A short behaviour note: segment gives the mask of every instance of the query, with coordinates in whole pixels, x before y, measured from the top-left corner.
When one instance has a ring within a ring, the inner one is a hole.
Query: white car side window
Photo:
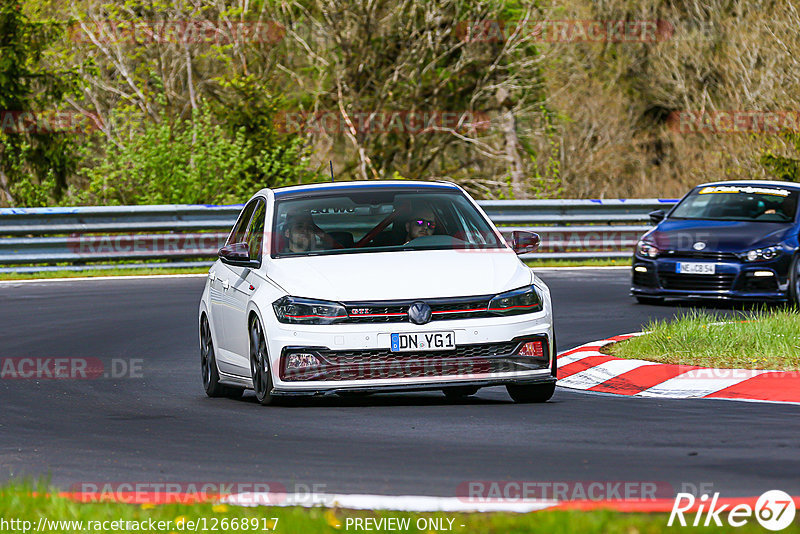
[[[227,245],[244,242],[247,229],[258,200],[251,202],[245,206],[240,214],[238,219],[225,244]]]
[[[260,260],[262,253],[262,244],[264,235],[265,219],[265,204],[263,200],[259,200],[252,216],[244,241],[248,244],[251,260]]]

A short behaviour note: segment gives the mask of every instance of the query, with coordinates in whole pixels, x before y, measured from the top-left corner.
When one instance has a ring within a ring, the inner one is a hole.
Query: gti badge
[[[431,315],[432,315],[430,306],[424,302],[420,301],[414,303],[409,307],[408,314],[409,320],[415,324],[420,325],[428,323],[431,319]]]
[[[704,242],[697,242],[693,245],[693,249],[697,251],[700,251],[706,248],[706,243]]]

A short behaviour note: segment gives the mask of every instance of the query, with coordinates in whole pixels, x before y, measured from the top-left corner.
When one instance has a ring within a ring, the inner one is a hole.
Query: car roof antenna
[[[332,160],[329,160],[330,166],[331,182],[334,182],[334,175],[333,171]]]

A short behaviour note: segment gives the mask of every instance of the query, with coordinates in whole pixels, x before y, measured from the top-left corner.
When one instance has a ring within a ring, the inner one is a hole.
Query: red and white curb
[[[589,391],[645,397],[682,398],[712,398],[764,402],[800,404],[800,373],[783,371],[707,368],[696,366],[663,364],[641,360],[618,358],[601,353],[600,349],[606,345],[626,340],[641,333],[616,336],[608,339],[591,342],[558,355],[558,386]]]

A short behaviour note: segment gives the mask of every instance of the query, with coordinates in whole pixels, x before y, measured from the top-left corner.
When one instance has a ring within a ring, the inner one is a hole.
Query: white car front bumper
[[[551,318],[548,310],[537,313],[506,317],[432,321],[424,326],[406,322],[373,324],[333,325],[290,325],[269,321],[268,343],[276,395],[301,395],[333,393],[341,391],[378,391],[435,389],[455,385],[472,385],[479,386],[553,382],[555,351]],[[443,331],[454,332],[456,349],[447,351],[390,352],[391,333],[426,333]],[[286,369],[285,358],[290,352],[314,354],[322,365],[300,370]],[[521,356],[514,353],[527,341],[541,341],[543,351],[541,356]]]

